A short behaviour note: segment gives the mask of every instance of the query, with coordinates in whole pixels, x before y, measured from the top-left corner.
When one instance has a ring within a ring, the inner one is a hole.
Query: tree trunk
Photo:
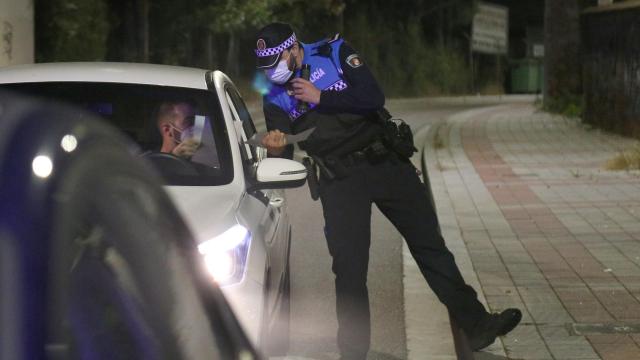
[[[227,54],[226,67],[227,74],[233,78],[238,76],[239,71],[238,70],[238,48],[236,38],[234,32],[230,32],[229,34],[228,50]]]
[[[545,5],[545,25],[544,30],[545,52],[544,67],[545,89],[545,105],[565,103],[579,96],[582,91],[580,51],[580,11],[579,0],[546,0]]]
[[[136,13],[137,15],[136,28],[138,51],[138,60],[142,62],[149,62],[149,0],[137,0],[136,5]]]
[[[122,57],[124,61],[134,62],[138,60],[137,56],[138,52],[137,32],[136,31],[137,18],[134,4],[130,3],[125,3],[124,8],[123,45]]]
[[[437,11],[437,33],[438,43],[440,47],[444,47],[444,29],[445,25],[444,14],[444,8],[440,7]]]
[[[339,1],[335,1],[331,2],[333,3],[332,7],[338,10],[333,12],[334,15],[336,19],[336,31],[341,34],[344,34],[345,31],[344,26],[344,11],[346,6],[343,0],[337,0]]]
[[[455,7],[450,7],[446,9],[446,13],[447,15],[446,19],[447,21],[446,32],[445,45],[448,47],[452,48],[453,46],[453,27],[455,12],[458,8],[454,6]]]
[[[211,31],[210,30],[206,30],[206,35],[205,33],[203,44],[203,48],[205,52],[205,68],[210,69],[214,68],[213,67],[213,43],[212,45],[213,40],[213,36]]]
[[[344,28],[344,11],[340,11],[338,15],[336,17],[337,27],[336,31],[342,35],[343,35],[345,31]]]

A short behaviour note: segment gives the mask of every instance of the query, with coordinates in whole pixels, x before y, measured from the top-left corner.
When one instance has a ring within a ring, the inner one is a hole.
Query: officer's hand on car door
[[[321,91],[317,88],[309,81],[302,78],[294,78],[291,82],[294,92],[294,97],[298,100],[309,103],[319,104],[320,102]]]
[[[269,154],[277,156],[281,155],[284,150],[284,147],[287,145],[286,140],[286,134],[281,132],[278,130],[274,130],[268,132],[266,136],[262,140],[262,145],[267,148]]]

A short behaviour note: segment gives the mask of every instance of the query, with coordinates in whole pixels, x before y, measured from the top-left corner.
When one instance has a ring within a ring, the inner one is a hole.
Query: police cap
[[[256,47],[255,51],[257,58],[257,69],[263,69],[270,68],[277,65],[283,51],[294,45],[297,41],[296,36],[291,26],[285,23],[272,23],[260,29],[257,35]]]

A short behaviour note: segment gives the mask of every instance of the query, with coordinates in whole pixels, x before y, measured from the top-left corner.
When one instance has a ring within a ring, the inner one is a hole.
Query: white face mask
[[[193,126],[189,126],[183,129],[181,129],[174,125],[170,123],[169,125],[173,128],[174,132],[178,132],[178,136],[174,136],[174,141],[176,144],[180,144],[185,141],[193,137],[194,135],[194,128]]]
[[[293,71],[289,69],[288,61],[283,59],[278,64],[276,67],[266,70],[266,74],[269,80],[274,83],[281,85],[285,83],[290,79],[293,74]]]

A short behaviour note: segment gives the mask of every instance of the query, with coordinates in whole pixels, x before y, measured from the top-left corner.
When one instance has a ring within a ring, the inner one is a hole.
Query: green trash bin
[[[541,59],[528,58],[528,59],[517,60],[512,63],[511,76],[511,91],[514,93],[539,93],[542,91],[543,77],[543,67]]]

